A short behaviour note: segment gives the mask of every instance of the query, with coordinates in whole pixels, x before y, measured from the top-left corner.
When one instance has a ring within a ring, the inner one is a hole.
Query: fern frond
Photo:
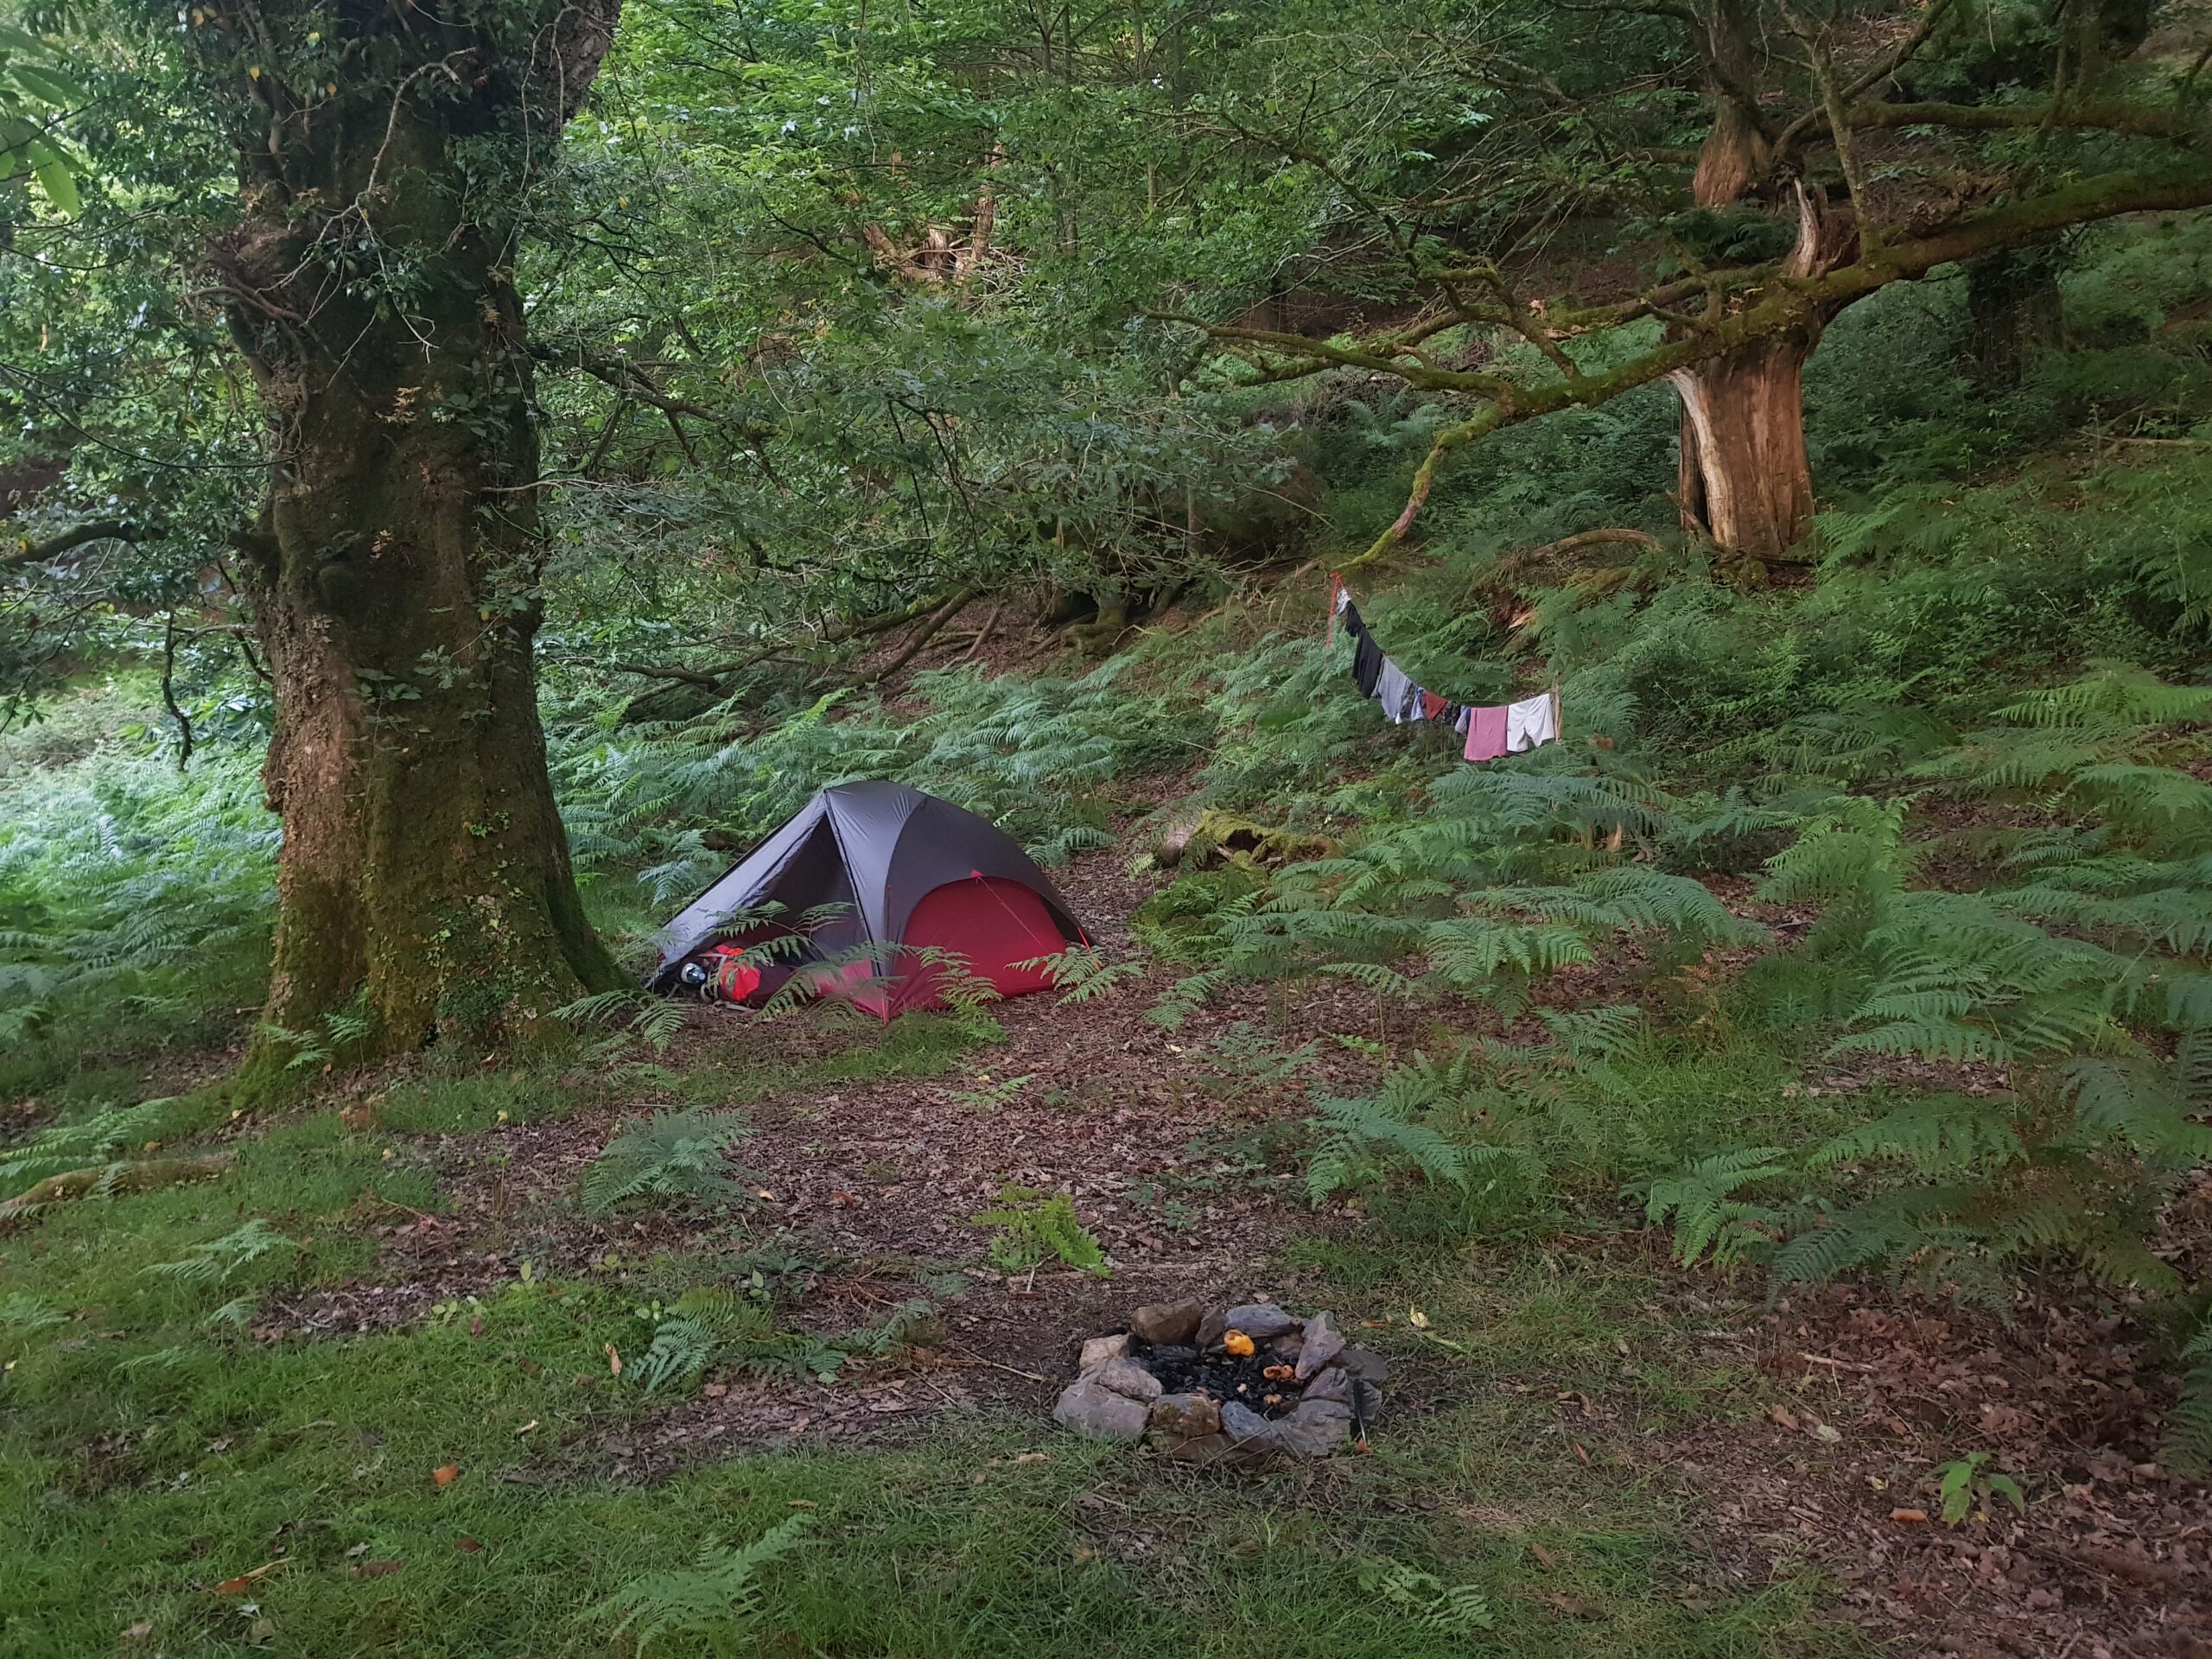
[[[2212,1470],[2212,1315],[2208,1315],[2182,1354],[2184,1372],[2180,1397],[2167,1416],[2164,1455],[2177,1470],[2190,1475]]]
[[[584,1176],[581,1196],[587,1212],[603,1216],[636,1198],[652,1198],[695,1205],[744,1201],[749,1190],[728,1164],[728,1150],[750,1131],[744,1116],[732,1112],[683,1111],[660,1113],[625,1128],[608,1144]]]
[[[641,1655],[650,1653],[666,1637],[719,1645],[750,1629],[760,1618],[761,1590],[758,1581],[762,1570],[798,1547],[810,1519],[803,1514],[791,1516],[752,1542],[734,1548],[711,1540],[702,1547],[691,1567],[642,1576],[594,1605],[582,1618],[595,1621],[613,1620],[612,1633],[630,1637]]]
[[[1774,1226],[1782,1219],[1777,1211],[1734,1198],[1739,1189],[1789,1174],[1785,1149],[1771,1147],[1735,1149],[1709,1155],[1670,1176],[1652,1181],[1647,1190],[1646,1216],[1654,1224],[1673,1218],[1675,1255],[1684,1266],[1694,1265],[1710,1250],[1714,1261],[1724,1267],[1771,1249]]]

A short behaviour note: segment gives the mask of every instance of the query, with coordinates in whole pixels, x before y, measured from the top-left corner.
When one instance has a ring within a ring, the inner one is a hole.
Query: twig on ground
[[[963,1348],[955,1348],[951,1351],[976,1362],[1036,1382],[1051,1385],[1056,1379],[1003,1363]]]
[[[1874,1365],[1845,1361],[1802,1351],[1799,1357],[1808,1363],[1862,1374],[1875,1374],[1880,1368]]]

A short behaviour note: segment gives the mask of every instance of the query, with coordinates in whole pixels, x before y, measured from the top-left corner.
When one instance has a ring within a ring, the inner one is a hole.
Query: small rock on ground
[[[1148,1412],[1145,1405],[1085,1378],[1071,1384],[1062,1392],[1052,1411],[1055,1422],[1077,1432],[1110,1440],[1134,1442],[1143,1437]]]
[[[1192,1344],[1205,1312],[1203,1305],[1195,1300],[1185,1300],[1171,1303],[1147,1305],[1135,1309],[1130,1321],[1130,1336],[1150,1346],[1181,1346]]]
[[[1280,1306],[1270,1304],[1245,1304],[1207,1314],[1198,1330],[1198,1346],[1208,1349],[1218,1344],[1226,1330],[1240,1331],[1257,1343],[1300,1330],[1303,1322]]]
[[[1095,1370],[1086,1373],[1086,1380],[1136,1402],[1148,1403],[1158,1399],[1164,1390],[1160,1380],[1142,1366],[1127,1357],[1110,1358]]]
[[[1345,1351],[1345,1338],[1335,1325],[1332,1313],[1324,1311],[1307,1321],[1305,1327],[1302,1345],[1296,1362],[1295,1376],[1302,1383]]]
[[[1109,1361],[1127,1355],[1129,1339],[1127,1333],[1093,1337],[1083,1342],[1077,1364],[1078,1374],[1086,1374]]]

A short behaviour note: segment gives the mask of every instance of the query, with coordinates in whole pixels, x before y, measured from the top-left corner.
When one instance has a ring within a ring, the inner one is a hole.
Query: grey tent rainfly
[[[690,987],[734,1001],[759,1004],[798,976],[815,994],[839,995],[881,1017],[942,1002],[949,957],[1007,996],[1051,984],[1048,969],[1029,965],[1087,942],[1082,928],[1051,881],[1015,842],[982,817],[893,781],[861,781],[823,790],[665,926],[649,988],[672,992]],[[771,945],[770,940],[800,935],[798,945]]]

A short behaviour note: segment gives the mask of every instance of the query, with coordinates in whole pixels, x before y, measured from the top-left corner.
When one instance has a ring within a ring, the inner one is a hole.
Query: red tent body
[[[673,989],[686,962],[700,961],[723,996],[758,1006],[798,975],[818,994],[839,995],[883,1018],[911,1009],[943,1006],[950,976],[961,971],[987,982],[1002,995],[1018,995],[1051,984],[1046,969],[1020,965],[1059,954],[1085,937],[1050,880],[1008,836],[982,817],[902,785],[863,782],[827,789],[668,925],[651,987]],[[804,932],[806,943],[793,955],[758,949],[776,936]],[[773,907],[775,919],[731,928],[731,917]]]

